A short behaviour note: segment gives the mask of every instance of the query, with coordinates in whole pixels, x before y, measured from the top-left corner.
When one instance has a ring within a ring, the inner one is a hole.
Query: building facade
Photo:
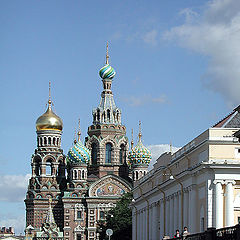
[[[240,222],[240,145],[239,140],[236,136],[240,136],[239,132],[240,128],[240,106],[225,118],[198,136],[175,153],[167,152],[163,154],[159,157],[152,170],[138,181],[134,183],[133,192],[134,200],[132,204],[133,232],[133,239],[141,240],[154,240],[161,239],[165,236],[173,237],[177,228],[182,232],[184,226],[187,226],[190,233],[194,233],[203,231],[211,227],[219,228],[232,226]]]
[[[115,75],[115,70],[108,64],[109,57],[107,51],[106,60],[106,64],[99,72],[103,85],[103,89],[99,106],[93,110],[93,121],[91,125],[88,129],[88,135],[85,139],[85,144],[81,143],[80,128],[78,132],[78,138],[65,156],[61,147],[61,141],[63,125],[61,118],[56,115],[52,109],[52,101],[49,93],[48,107],[47,110],[43,115],[39,117],[36,123],[37,137],[37,146],[31,160],[32,174],[30,179],[25,201],[26,207],[26,229],[29,239],[44,239],[46,238],[72,240],[93,240],[98,239],[97,229],[99,220],[104,220],[108,211],[115,206],[117,200],[125,193],[130,191],[132,187],[131,170],[127,164],[127,155],[129,148],[128,139],[126,135],[126,128],[121,122],[121,111],[115,104],[111,88],[112,86],[112,80]],[[47,228],[47,226],[53,226],[55,230],[53,232],[52,227]]]

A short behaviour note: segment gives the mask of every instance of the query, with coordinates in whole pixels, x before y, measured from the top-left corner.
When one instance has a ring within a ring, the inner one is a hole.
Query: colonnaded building
[[[53,112],[51,96],[49,86],[49,98],[47,111],[36,120],[37,146],[31,158],[32,175],[30,179],[25,201],[26,207],[26,239],[44,239],[49,238],[54,239],[77,240],[93,240],[98,239],[97,228],[100,220],[104,220],[108,211],[115,206],[117,200],[125,193],[131,190],[133,181],[146,174],[151,157],[150,152],[141,144],[141,133],[139,133],[139,142],[133,149],[133,141],[130,156],[129,166],[127,159],[129,145],[125,127],[121,122],[121,111],[115,104],[111,90],[112,82],[115,72],[108,62],[109,57],[107,50],[106,61],[106,65],[100,69],[99,73],[103,83],[103,89],[99,106],[93,110],[93,123],[88,129],[88,135],[85,140],[85,145],[81,142],[79,129],[78,136],[66,157],[61,148],[61,138],[63,127],[62,119]]]
[[[232,226],[240,222],[240,144],[239,140],[240,134],[240,105],[225,118],[195,138],[175,153],[167,152],[160,156],[150,172],[134,184],[133,192],[134,200],[132,206],[133,228],[133,240],[158,240],[165,236],[173,237],[176,229],[182,230],[184,226],[187,226],[190,233],[200,232],[212,227],[219,228]]]

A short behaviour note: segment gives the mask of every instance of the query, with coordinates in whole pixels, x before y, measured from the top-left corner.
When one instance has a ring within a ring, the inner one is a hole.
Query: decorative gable
[[[89,196],[92,197],[121,197],[121,195],[131,190],[131,186],[126,182],[122,179],[116,176],[112,175],[107,175],[96,182],[90,186],[89,192]]]

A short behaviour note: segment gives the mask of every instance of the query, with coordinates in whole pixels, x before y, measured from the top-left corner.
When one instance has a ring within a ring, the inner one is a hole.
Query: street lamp
[[[176,176],[172,174],[172,172],[170,168],[168,168],[170,172],[171,175],[170,175],[169,179],[172,180],[176,180],[179,185],[180,183],[181,191],[181,228],[183,228],[183,212],[184,214],[183,209],[183,205],[184,207],[183,200],[184,200],[183,196],[184,192],[183,189],[183,185]]]
[[[136,236],[135,240],[137,240],[137,215],[138,215],[136,206],[134,205],[135,201],[135,199],[132,199],[132,202],[131,207],[132,205],[135,209],[136,217],[136,222],[135,235]]]

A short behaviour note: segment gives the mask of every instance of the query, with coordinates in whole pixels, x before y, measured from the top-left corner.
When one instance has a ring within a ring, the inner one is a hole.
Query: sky
[[[31,172],[31,157],[36,146],[36,134],[35,123],[38,117],[45,112],[48,98],[48,82],[51,81],[54,110],[62,119],[64,124],[62,139],[62,147],[66,153],[72,144],[79,117],[81,121],[82,141],[87,134],[87,128],[92,122],[91,110],[99,104],[102,85],[98,72],[105,62],[106,42],[109,41],[110,64],[116,71],[112,87],[116,104],[122,111],[122,122],[127,128],[127,136],[131,139],[131,129],[134,128],[134,141],[137,142],[138,120],[142,122],[143,143],[152,151],[153,161],[162,153],[169,150],[169,143],[172,142],[175,150],[184,145],[232,111],[240,102],[240,52],[239,48],[240,32],[240,1],[236,0],[173,0],[103,1],[55,0],[48,1],[16,0],[0,0],[0,105],[1,109],[0,128],[0,226],[14,226],[17,233],[23,232],[25,221],[25,208],[24,204],[27,182]]]

